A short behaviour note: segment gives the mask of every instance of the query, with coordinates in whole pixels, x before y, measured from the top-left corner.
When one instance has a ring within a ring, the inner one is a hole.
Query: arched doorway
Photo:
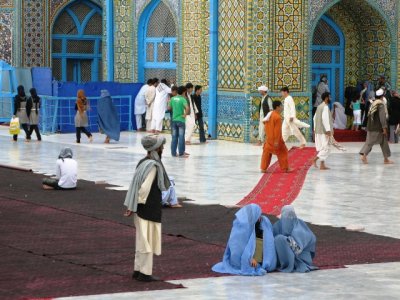
[[[333,102],[334,101],[339,101],[343,104],[344,78],[344,56],[345,42],[343,33],[339,27],[335,22],[325,15],[323,15],[317,25],[313,35],[312,54],[312,88],[315,89],[322,76],[327,76]]]
[[[102,80],[102,66],[101,62],[102,54],[102,11],[100,7],[90,1],[84,0],[79,0],[73,2],[62,10],[54,22],[52,34],[52,63],[53,75],[57,80],[64,81],[85,82]]]
[[[156,77],[160,79],[165,78],[176,84],[177,78],[176,70],[177,66],[177,53],[178,49],[177,40],[177,26],[173,15],[168,7],[163,1],[155,0],[150,3],[142,13],[139,23],[138,46],[138,80],[143,83],[146,79]]]
[[[318,69],[314,65],[320,61],[325,62],[331,57],[318,56],[314,50],[320,50],[316,47],[318,36],[324,36],[335,37],[330,43],[331,50],[340,51],[338,40],[343,35],[344,54],[340,58],[343,62],[343,77],[340,79],[340,66],[338,63],[339,71],[331,72],[330,84],[336,84],[332,90],[335,94],[335,101],[343,101],[343,89],[352,81],[356,81],[360,83],[368,80],[375,84],[379,75],[385,75],[388,80],[392,85],[396,83],[397,76],[396,69],[397,63],[396,42],[397,32],[394,30],[390,20],[379,8],[375,0],[332,0],[320,13],[311,26],[310,53],[310,58],[311,62],[309,67],[310,81],[311,88],[319,79],[319,75],[324,72],[318,73]],[[318,43],[323,43],[323,39]]]

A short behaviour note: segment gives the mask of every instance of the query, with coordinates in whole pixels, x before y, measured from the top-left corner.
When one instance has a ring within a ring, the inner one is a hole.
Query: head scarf
[[[77,98],[80,99],[86,99],[85,91],[82,89],[81,89],[77,91]]]
[[[37,114],[38,112],[39,107],[40,99],[37,94],[37,92],[35,88],[31,88],[30,90],[31,98],[33,102],[35,105],[35,110]]]
[[[157,151],[160,147],[166,143],[166,138],[160,135],[149,135],[144,137],[143,137],[141,141],[142,145],[147,152],[149,152],[151,158],[157,161],[161,161],[159,155]]]
[[[110,94],[108,90],[101,90],[101,93],[100,98],[103,98],[110,97]]]
[[[58,158],[64,161],[65,158],[72,158],[73,156],[73,152],[71,148],[63,148],[60,153]]]
[[[24,88],[25,87],[21,85],[17,87],[18,96],[23,97],[25,97],[26,96]]]

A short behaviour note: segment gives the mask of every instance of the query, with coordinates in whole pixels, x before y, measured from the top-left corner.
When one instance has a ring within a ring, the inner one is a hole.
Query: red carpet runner
[[[296,148],[289,150],[289,163],[290,167],[296,169],[291,173],[284,173],[281,171],[277,162],[272,165],[268,170],[269,173],[263,175],[259,182],[252,192],[237,204],[242,206],[252,203],[260,205],[264,213],[274,215],[279,215],[282,207],[291,204],[297,197],[303,185],[307,172],[312,164],[312,160],[316,154],[315,148],[310,148],[309,147],[302,149]]]

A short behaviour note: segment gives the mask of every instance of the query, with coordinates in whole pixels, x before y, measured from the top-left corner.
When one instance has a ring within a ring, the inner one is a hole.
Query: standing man
[[[274,101],[272,106],[274,110],[268,113],[268,115],[264,119],[265,124],[266,140],[263,147],[263,151],[261,163],[261,172],[266,173],[271,161],[272,156],[273,154],[277,156],[280,167],[282,171],[287,172],[293,171],[289,168],[288,161],[288,150],[282,137],[282,120],[281,116],[282,108],[282,103],[279,101]]]
[[[169,87],[166,79],[163,79],[156,89],[156,96],[155,98],[153,111],[152,118],[152,123],[151,127],[152,131],[156,133],[157,134],[161,133],[165,116],[165,113],[167,109],[167,104],[169,99],[169,95],[171,92],[171,88]]]
[[[367,139],[363,147],[360,152],[362,162],[366,164],[368,163],[367,156],[371,151],[374,144],[380,144],[384,159],[384,164],[393,164],[393,162],[389,160],[391,153],[388,142],[388,129],[385,106],[383,101],[384,95],[384,89],[379,89],[376,93],[376,100],[372,104],[370,109],[368,113],[367,132]]]
[[[193,133],[194,133],[196,121],[196,115],[198,112],[198,110],[192,98],[193,87],[193,83],[187,83],[186,86],[186,92],[187,100],[190,108],[189,114],[187,114],[186,119],[186,124],[185,141],[188,146],[189,144],[190,146]]]
[[[289,137],[293,134],[300,142],[300,148],[304,148],[306,145],[306,140],[299,129],[300,128],[309,128],[309,125],[297,119],[296,114],[296,109],[295,104],[293,98],[289,95],[289,91],[288,87],[283,87],[281,90],[281,95],[284,99],[284,118],[282,130],[282,134],[284,142],[286,143]]]
[[[186,92],[186,88],[183,86],[178,87],[178,96],[172,97],[169,103],[168,107],[172,112],[171,124],[172,132],[171,153],[173,157],[177,157],[177,148],[178,146],[179,157],[187,158],[189,155],[185,151],[185,126],[186,121],[185,119],[189,113],[189,106],[187,100],[184,96]]]
[[[146,115],[145,120],[146,118],[146,129],[149,133],[151,130],[152,121],[153,113],[154,103],[156,95],[156,88],[159,83],[159,79],[155,78],[151,81],[154,83],[150,86],[149,86],[145,94],[146,103],[147,107]]]
[[[203,117],[202,106],[202,100],[201,96],[202,92],[202,86],[198,85],[196,85],[194,90],[196,91],[192,97],[192,98],[196,107],[198,111],[197,115],[196,116],[196,122],[198,126],[199,130],[199,137],[200,143],[207,143],[206,139],[205,134]]]
[[[329,108],[329,105],[331,101],[329,92],[325,92],[322,96],[323,101],[317,108],[316,112],[314,116],[314,128],[316,149],[318,153],[317,154],[313,161],[316,168],[318,159],[322,160],[321,161],[320,166],[320,170],[328,170],[325,164],[325,161],[328,157],[330,153],[330,141],[333,134],[333,122],[332,115]]]
[[[258,145],[262,145],[265,141],[265,135],[264,124],[263,120],[267,115],[272,108],[272,101],[268,94],[269,91],[267,87],[263,85],[258,88],[259,93],[262,97],[260,105],[259,113],[260,117],[259,124],[259,128],[258,141],[259,139]]]
[[[320,80],[320,81],[317,86],[316,96],[316,100],[313,107],[313,116],[314,116],[318,106],[323,102],[322,94],[326,93],[327,91],[328,93],[330,92],[328,84],[327,76],[325,75],[321,75]]]
[[[146,112],[147,107],[146,98],[146,93],[148,88],[153,85],[153,80],[149,79],[146,84],[142,86],[137,95],[135,99],[135,114],[137,131],[142,131],[143,127],[143,121],[142,123],[143,118],[143,114],[147,113]]]
[[[164,145],[166,141],[164,136],[150,135],[142,138],[141,142],[143,147],[147,152],[147,156],[139,162],[133,179],[126,196],[124,204],[127,208],[125,216],[130,216],[134,213],[134,222],[136,230],[136,247],[134,269],[132,278],[144,282],[158,281],[158,279],[152,276],[153,262],[153,255],[161,255],[161,238],[162,191],[167,191],[171,185],[167,174],[161,160]]]

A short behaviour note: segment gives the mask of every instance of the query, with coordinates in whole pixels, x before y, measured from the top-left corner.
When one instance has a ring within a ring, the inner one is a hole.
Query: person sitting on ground
[[[77,162],[73,158],[73,153],[71,148],[63,148],[60,153],[56,163],[56,178],[47,178],[43,179],[43,188],[47,190],[67,190],[76,189],[77,185],[77,172],[78,166]]]
[[[275,270],[277,261],[275,250],[272,226],[267,217],[263,216],[260,206],[256,204],[249,204],[238,211],[236,215],[225,252],[223,257],[223,261],[213,266],[212,269],[214,272],[227,274],[251,276],[260,276]]]
[[[287,273],[296,272],[303,273],[319,269],[313,265],[313,260],[315,256],[316,246],[316,237],[306,224],[305,222],[297,218],[294,208],[290,205],[282,207],[280,220],[275,223],[273,227],[273,231],[275,238],[275,244],[278,261],[278,271]]]
[[[162,203],[164,207],[177,208],[181,208],[182,206],[181,204],[180,206],[178,199],[176,195],[175,186],[175,182],[173,177],[169,177],[169,178],[171,185],[167,191],[163,191],[162,194]]]

